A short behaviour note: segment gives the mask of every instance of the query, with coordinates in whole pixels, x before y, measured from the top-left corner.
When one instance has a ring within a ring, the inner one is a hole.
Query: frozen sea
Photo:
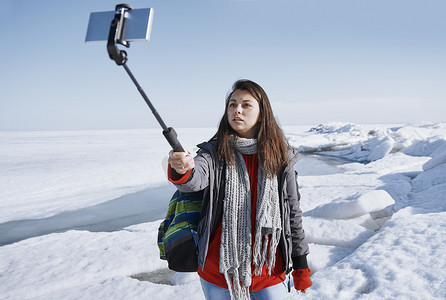
[[[0,132],[0,299],[165,299],[169,297],[188,295],[189,299],[204,299],[196,273],[175,273],[168,270],[165,261],[160,260],[156,241],[157,229],[174,189],[165,176],[167,153],[171,150],[158,129],[139,130],[24,132]],[[301,206],[304,212],[304,227],[310,246],[309,264],[312,271],[313,285],[305,295],[292,292],[290,299],[446,299],[446,124],[440,123],[362,125],[343,123],[329,123],[316,126],[284,127],[289,143],[305,154],[297,166],[302,197]],[[210,138],[216,128],[178,128],[177,132],[184,147],[191,152],[197,151],[195,145]]]

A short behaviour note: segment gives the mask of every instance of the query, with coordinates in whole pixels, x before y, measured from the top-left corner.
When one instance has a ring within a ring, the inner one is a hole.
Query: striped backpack
[[[183,193],[177,190],[173,195],[170,201],[167,213],[165,218],[161,223],[158,230],[158,245],[160,252],[160,259],[167,260],[169,269],[179,272],[193,272],[197,271],[198,265],[197,242],[197,228],[199,220],[203,196],[203,191],[192,193]]]

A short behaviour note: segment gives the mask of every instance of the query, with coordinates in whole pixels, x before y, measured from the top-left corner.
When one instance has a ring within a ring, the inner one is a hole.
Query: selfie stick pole
[[[125,12],[134,8],[126,4],[120,4],[115,7],[116,12],[115,16],[111,23],[107,45],[107,49],[110,59],[114,60],[117,65],[122,65],[128,74],[155,117],[163,130],[163,134],[175,152],[185,152],[177,137],[177,134],[172,127],[167,127],[166,125],[139,84],[126,64],[127,60],[127,54],[124,50],[119,50],[116,44],[118,43],[128,48],[130,45],[128,41],[122,40],[122,36],[125,28]]]

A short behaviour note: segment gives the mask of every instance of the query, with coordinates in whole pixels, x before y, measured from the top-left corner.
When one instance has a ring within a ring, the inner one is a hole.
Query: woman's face
[[[260,113],[260,109],[258,101],[247,91],[243,90],[235,90],[232,94],[228,104],[227,113],[228,117],[228,121],[231,127],[238,133],[240,137],[247,138],[253,138],[257,136],[258,124]]]

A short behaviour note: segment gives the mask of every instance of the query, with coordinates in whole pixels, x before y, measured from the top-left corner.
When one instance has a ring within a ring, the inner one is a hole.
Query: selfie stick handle
[[[166,125],[139,84],[126,64],[127,58],[127,54],[125,51],[117,49],[116,43],[122,44],[126,47],[130,46],[129,42],[121,40],[125,24],[125,9],[132,10],[131,6],[124,4],[120,4],[116,6],[117,13],[112,21],[107,44],[107,50],[111,59],[115,61],[117,65],[122,65],[126,71],[155,117],[163,130],[163,134],[175,152],[185,152],[184,149],[178,140],[176,131],[171,127],[167,127]]]

